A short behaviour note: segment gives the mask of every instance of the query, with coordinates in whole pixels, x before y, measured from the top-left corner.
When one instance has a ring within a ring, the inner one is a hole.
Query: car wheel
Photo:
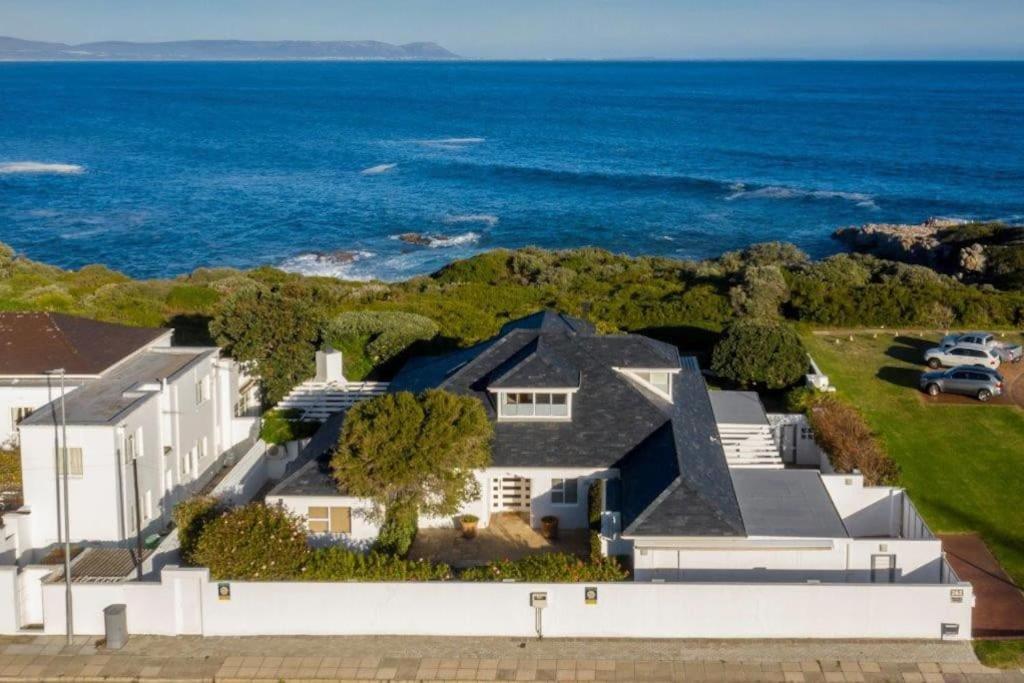
[[[932,358],[927,361],[927,364],[930,368],[935,369],[939,368],[941,364],[938,358]]]
[[[931,396],[938,396],[941,392],[939,385],[933,383],[928,385],[926,389],[927,393]]]
[[[991,397],[991,392],[987,389],[980,389],[977,395],[978,400],[983,402],[987,402]]]

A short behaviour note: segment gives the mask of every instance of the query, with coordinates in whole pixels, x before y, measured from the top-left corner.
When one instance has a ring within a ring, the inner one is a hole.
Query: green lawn
[[[804,335],[806,346],[839,393],[860,408],[902,470],[901,481],[934,532],[978,531],[1015,581],[1024,584],[1024,412],[1020,408],[972,403],[964,405],[927,405],[917,389],[921,350],[930,344],[915,337],[894,337],[890,333],[873,338],[871,334],[856,334],[851,342],[847,336]],[[928,339],[938,339],[938,332]]]

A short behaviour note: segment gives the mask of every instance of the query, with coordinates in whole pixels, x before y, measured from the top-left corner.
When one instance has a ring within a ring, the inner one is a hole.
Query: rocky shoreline
[[[870,224],[836,230],[832,236],[853,252],[870,254],[880,258],[925,266],[969,282],[989,283],[1001,286],[1017,287],[1024,274],[1024,228],[997,223],[983,223],[949,219],[931,218],[919,224]]]

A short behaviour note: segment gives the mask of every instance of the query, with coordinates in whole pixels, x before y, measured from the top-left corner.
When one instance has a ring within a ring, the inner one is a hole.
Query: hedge
[[[173,517],[178,536],[181,557],[187,563],[193,563],[196,545],[207,524],[221,515],[224,511],[217,499],[210,496],[197,496],[178,503],[174,508]]]
[[[898,467],[878,441],[862,416],[854,407],[831,395],[819,394],[808,401],[807,416],[815,436],[815,440],[828,456],[836,472],[847,473],[858,471],[864,475],[865,483],[872,485],[895,484],[899,474]]]
[[[452,575],[451,568],[445,564],[403,559],[396,556],[374,552],[363,553],[338,546],[332,546],[314,549],[301,573],[301,579],[313,581],[439,581],[450,579]]]
[[[628,574],[614,558],[592,558],[588,561],[581,560],[577,556],[565,553],[547,553],[528,556],[518,560],[504,560],[464,570],[459,578],[465,581],[483,582],[492,581],[519,581],[565,583],[622,581],[628,578]]]

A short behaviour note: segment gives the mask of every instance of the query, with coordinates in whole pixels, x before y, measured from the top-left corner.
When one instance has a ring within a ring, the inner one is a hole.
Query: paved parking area
[[[972,397],[953,394],[943,394],[933,397],[919,391],[921,400],[927,404],[941,404],[972,405],[976,406],[995,405],[1016,406],[1024,408],[1024,363],[1005,363],[998,370],[1004,377],[1004,390],[1002,396],[994,397],[987,403],[983,403]],[[922,372],[928,369],[923,367]]]
[[[38,681],[97,680],[117,681],[156,680],[228,682],[257,681],[394,680],[643,681],[896,681],[919,683],[927,681],[1024,681],[1024,672],[988,669],[977,663],[969,643],[832,641],[527,640],[500,638],[368,637],[259,637],[237,638],[166,637],[134,636],[120,652],[104,652],[89,638],[77,637],[73,646],[65,646],[63,636],[21,636],[0,639],[0,680]]]

